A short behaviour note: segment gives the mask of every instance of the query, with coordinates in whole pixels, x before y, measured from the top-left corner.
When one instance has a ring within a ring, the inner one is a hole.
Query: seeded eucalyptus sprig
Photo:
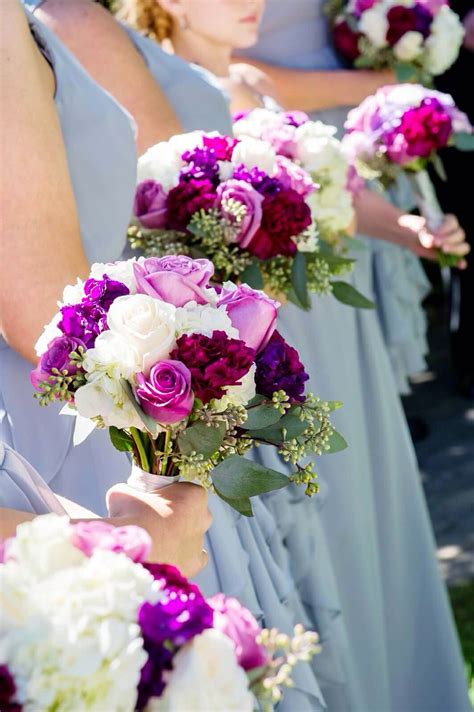
[[[67,369],[60,370],[56,368],[51,368],[51,374],[47,379],[43,380],[38,383],[39,392],[35,393],[34,396],[39,402],[39,406],[46,406],[52,402],[57,401],[69,403],[73,402],[74,398],[73,393],[79,388],[86,383],[85,373],[82,369],[82,364],[84,357],[84,349],[80,345],[76,351],[70,353],[70,362],[77,370],[74,374],[70,374]]]

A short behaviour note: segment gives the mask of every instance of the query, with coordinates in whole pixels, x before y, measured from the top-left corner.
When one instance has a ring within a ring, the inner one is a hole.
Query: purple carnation
[[[108,329],[106,311],[100,306],[93,303],[89,303],[84,300],[79,304],[62,306],[61,311],[62,319],[58,322],[58,327],[66,336],[73,337],[82,341],[86,349],[92,348],[98,335]]]
[[[22,706],[14,701],[15,696],[17,691],[15,681],[7,665],[0,665],[0,710],[3,712],[21,712]]]
[[[271,398],[274,392],[281,390],[285,391],[292,401],[300,402],[304,400],[305,383],[309,378],[296,350],[288,344],[276,330],[267,345],[257,357],[256,363],[257,367],[255,377],[257,392],[261,395]]]
[[[403,114],[400,124],[391,131],[384,135],[383,140],[386,146],[389,157],[396,162],[401,163],[408,162],[412,159],[421,158],[427,158],[439,149],[446,146],[452,133],[452,121],[444,106],[435,97],[427,97],[421,102],[420,106],[409,109]]]
[[[121,282],[110,279],[107,274],[103,274],[103,279],[99,280],[89,278],[84,285],[84,291],[86,296],[83,301],[102,307],[107,312],[114,300],[120,296],[128,295],[130,292],[128,287]]]
[[[205,404],[214,398],[218,399],[224,396],[226,387],[234,385],[240,385],[241,380],[246,374],[255,360],[255,351],[247,346],[242,340],[229,338],[225,332],[215,330],[211,337],[200,334],[182,335],[177,342],[177,347],[171,354],[171,358],[184,363],[190,371],[192,379],[191,384],[196,396]]]
[[[74,337],[64,336],[60,336],[52,340],[48,345],[48,349],[41,357],[37,366],[30,374],[30,380],[35,389],[40,390],[40,382],[48,380],[53,374],[53,369],[58,369],[59,372],[67,371],[68,375],[72,375],[76,374],[78,370],[77,365],[70,360],[70,354],[75,351],[80,347],[85,348],[83,341]]]
[[[181,182],[169,192],[167,201],[168,219],[168,228],[182,231],[186,230],[193,215],[201,210],[210,210],[214,205],[216,198],[216,194],[212,184],[208,179],[200,180],[196,180],[192,178],[187,182]]]
[[[275,194],[281,190],[282,186],[279,180],[270,176],[256,167],[249,169],[242,164],[240,164],[234,169],[233,176],[234,179],[248,182],[261,194],[265,196]]]

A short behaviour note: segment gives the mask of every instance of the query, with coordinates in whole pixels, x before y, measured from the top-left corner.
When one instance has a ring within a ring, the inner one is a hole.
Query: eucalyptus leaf
[[[280,420],[282,416],[278,409],[271,404],[265,404],[263,405],[259,405],[247,411],[248,417],[245,423],[241,427],[246,430],[262,429],[272,425]]]
[[[457,149],[461,151],[474,151],[474,133],[460,132],[454,135],[454,144]]]
[[[249,285],[252,289],[262,290],[264,287],[264,283],[263,276],[258,263],[254,261],[246,267],[240,276],[240,281]]]
[[[109,429],[109,436],[114,447],[118,450],[122,452],[132,451],[132,443],[133,441],[130,435],[124,430],[118,428],[112,425]]]
[[[220,492],[215,488],[218,496],[224,501],[237,511],[244,516],[250,517],[254,516],[251,502],[249,498],[230,498],[226,497]]]
[[[156,433],[157,425],[154,419],[147,415],[142,409],[138,403],[135,397],[129,382],[122,378],[120,380],[122,387],[133,406],[136,412],[147,429],[150,433],[154,434]]]
[[[334,254],[326,253],[319,255],[319,258],[323,260],[327,263],[329,267],[333,269],[339,267],[349,267],[353,265],[357,260],[349,258],[339,256]]]
[[[307,265],[304,253],[297,251],[292,262],[291,281],[293,289],[297,297],[303,308],[308,309],[310,306],[307,284]]]
[[[371,309],[375,309],[375,304],[359,292],[353,286],[348,283],[340,281],[332,281],[331,284],[334,297],[342,303],[356,308]]]
[[[237,455],[233,455],[222,462],[210,473],[214,485],[219,493],[230,500],[237,500],[252,497],[288,486],[290,482],[289,478],[282,473],[268,468]]]
[[[207,459],[217,452],[225,436],[225,423],[219,423],[217,427],[208,425],[202,421],[198,421],[180,434],[178,438],[178,444],[181,454],[190,455],[193,451],[201,454]]]
[[[325,450],[325,454],[331,454],[339,452],[347,449],[348,445],[346,441],[341,434],[336,431],[332,431],[334,432],[329,436],[328,444],[330,449]]]
[[[301,420],[298,416],[290,412],[286,414],[274,425],[261,429],[252,430],[247,433],[256,440],[280,443],[301,436],[308,426],[306,422]]]

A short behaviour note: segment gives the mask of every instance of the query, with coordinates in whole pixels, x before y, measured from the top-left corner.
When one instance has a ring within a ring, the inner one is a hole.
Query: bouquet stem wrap
[[[152,474],[144,471],[136,465],[132,465],[131,473],[126,483],[132,488],[139,491],[147,493],[154,493],[178,481],[180,476],[165,476]]]

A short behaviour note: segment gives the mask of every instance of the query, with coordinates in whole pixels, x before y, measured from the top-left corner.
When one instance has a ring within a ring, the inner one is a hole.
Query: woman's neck
[[[193,33],[192,30],[182,30],[177,29],[171,37],[171,41],[174,53],[189,62],[194,63],[206,69],[221,78],[228,77],[230,68],[232,48],[216,43],[206,38]]]

